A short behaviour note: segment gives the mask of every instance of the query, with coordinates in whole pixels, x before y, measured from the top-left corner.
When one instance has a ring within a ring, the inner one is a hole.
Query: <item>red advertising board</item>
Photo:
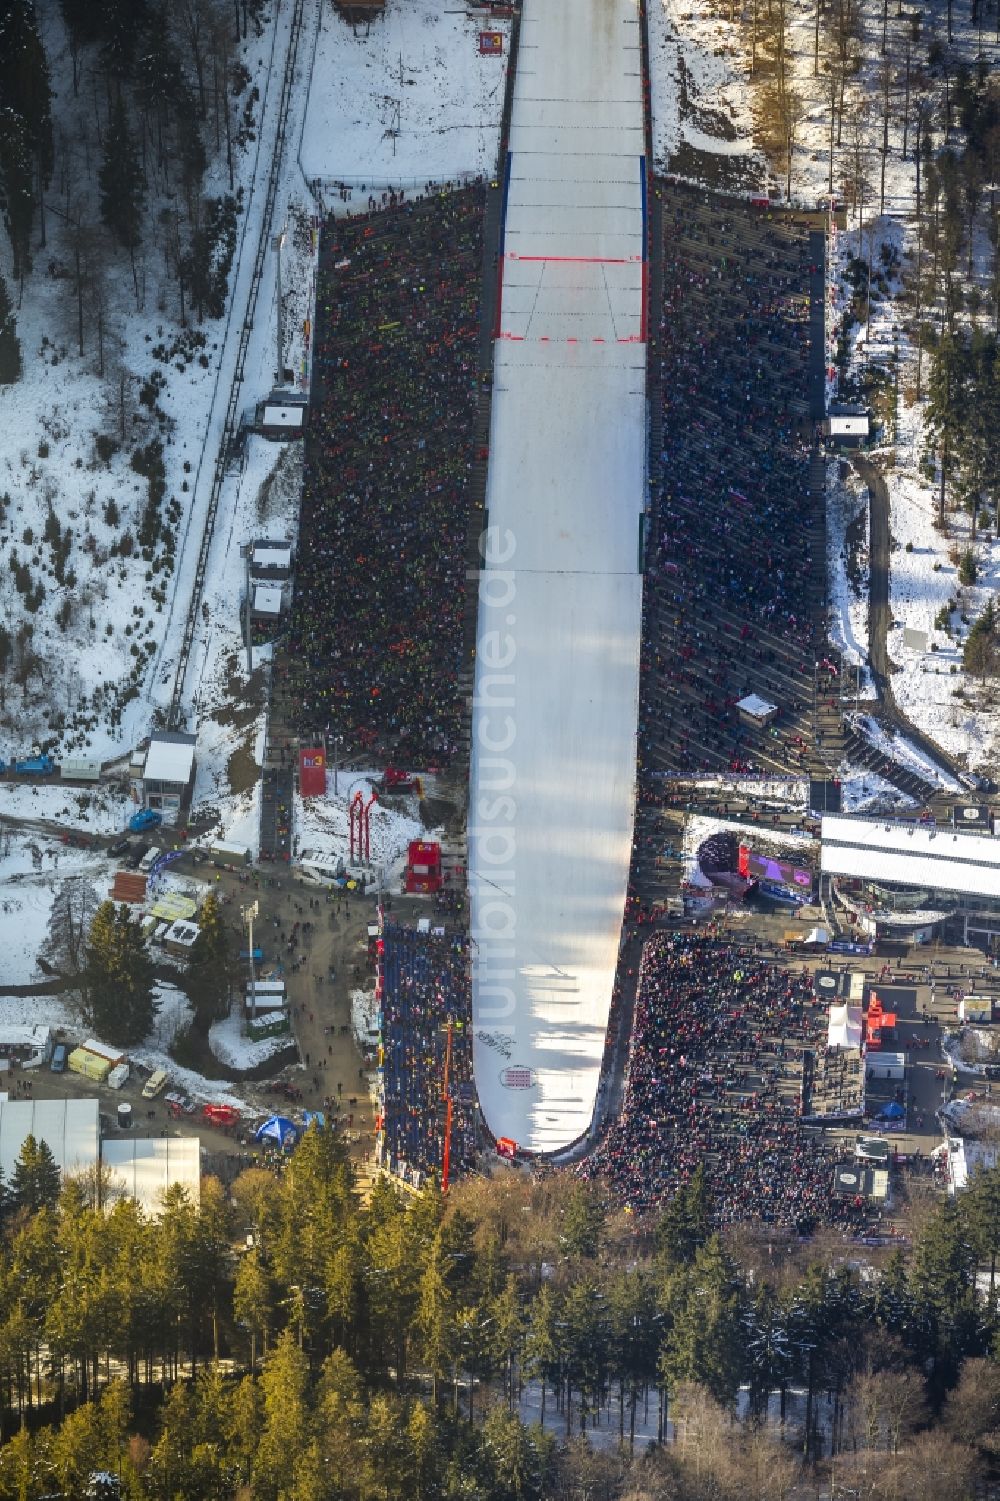
[[[301,749],[299,759],[299,772],[300,792],[303,797],[324,796],[326,792],[326,759],[324,749]]]
[[[498,31],[479,32],[479,52],[484,55],[500,56],[503,52],[503,33]]]

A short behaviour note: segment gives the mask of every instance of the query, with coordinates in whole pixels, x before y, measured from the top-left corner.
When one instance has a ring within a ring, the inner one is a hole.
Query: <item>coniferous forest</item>
[[[406,1196],[382,1179],[362,1207],[340,1146],[330,1133],[314,1128],[286,1163],[246,1170],[228,1193],[208,1178],[197,1210],[176,1190],[153,1223],[129,1200],[99,1207],[100,1181],[60,1183],[47,1149],[29,1141],[4,1196],[0,1284],[0,1378],[6,1438],[0,1453],[0,1498],[121,1495],[137,1501],[238,1497],[275,1501],[386,1501],[418,1497],[583,1497],[770,1498],[839,1494],[906,1498],[970,1496],[996,1469],[1000,1402],[994,1275],[1000,1232],[1000,1174],[984,1174],[960,1204],[929,1197],[911,1248],[872,1250],[870,1263],[834,1241],[801,1243],[762,1227],[720,1239],[700,1174],[655,1223],[612,1212],[595,1188],[565,1175],[533,1180],[511,1174]]]

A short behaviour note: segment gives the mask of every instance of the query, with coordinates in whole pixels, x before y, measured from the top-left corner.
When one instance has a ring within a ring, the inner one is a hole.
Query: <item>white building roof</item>
[[[63,1173],[80,1173],[95,1166],[99,1157],[99,1101],[95,1098],[7,1100],[0,1104],[0,1167],[5,1181],[9,1184],[23,1144],[29,1134],[46,1142]]]
[[[827,874],[890,882],[948,892],[1000,898],[1000,841],[930,825],[906,825],[835,815],[821,818],[821,870]]]
[[[280,615],[282,606],[282,591],[280,586],[258,584],[254,586],[253,607],[255,613],[261,614]]]
[[[266,403],[263,410],[263,425],[271,427],[279,427],[294,431],[301,430],[304,424],[306,409],[305,405],[296,404],[288,406],[275,403]]]
[[[192,947],[198,938],[200,930],[199,926],[186,920],[178,920],[170,925],[164,936],[164,941],[187,947]]]
[[[869,431],[869,418],[867,414],[855,415],[834,414],[829,417],[829,431],[831,436],[867,436]]]
[[[291,564],[291,544],[258,544],[253,547],[251,562],[253,566],[259,568],[289,568]]]
[[[162,1209],[162,1195],[171,1185],[178,1184],[186,1190],[193,1205],[200,1203],[200,1144],[196,1136],[155,1138],[125,1137],[106,1140],[103,1147],[103,1163],[110,1171],[110,1193],[134,1198],[148,1215],[157,1215]]]
[[[51,1039],[51,1029],[44,1025],[5,1025],[0,1028],[0,1048],[21,1047],[30,1047],[37,1051],[45,1051]]]
[[[95,1039],[86,1039],[79,1047],[106,1060],[115,1065],[125,1060],[127,1055],[123,1049],[105,1044]]]
[[[151,738],[144,765],[144,779],[173,783],[186,786],[191,776],[194,762],[195,748],[192,737],[166,739],[154,733]]]
[[[986,1170],[996,1169],[999,1155],[996,1147],[988,1143],[950,1136],[933,1154],[935,1158],[943,1159],[946,1166],[950,1194],[962,1191],[968,1187],[970,1172],[980,1167]]]
[[[750,693],[736,703],[737,709],[755,718],[763,718],[777,713],[777,706],[764,699],[755,693]]]

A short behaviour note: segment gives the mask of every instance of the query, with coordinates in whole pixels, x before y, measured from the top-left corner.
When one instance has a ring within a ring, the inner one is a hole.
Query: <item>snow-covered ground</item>
[[[654,161],[658,170],[710,179],[720,186],[759,191],[768,177],[766,163],[753,141],[753,121],[742,42],[736,26],[714,14],[708,0],[693,0],[683,11],[675,0],[649,0],[648,14]]]
[[[489,174],[494,170],[508,59],[510,21],[441,6],[433,0],[389,0],[385,12],[371,24],[350,28],[330,5],[324,3],[300,152],[301,169],[308,181],[321,180],[324,208],[366,210],[369,192],[389,186],[420,189],[429,181],[454,181],[467,174]],[[479,34],[496,30],[504,36],[502,56],[480,54]],[[337,182],[353,185],[351,201],[343,205],[332,186]]]
[[[209,1033],[209,1043],[212,1051],[219,1060],[230,1067],[242,1070],[251,1069],[289,1047],[292,1041],[288,1034],[265,1038],[255,1041],[244,1035],[241,1029],[240,1007],[236,1007],[226,1019],[212,1023]]]
[[[343,860],[345,867],[351,867],[350,850],[349,807],[360,791],[364,805],[369,803],[377,773],[341,770],[338,775],[336,792],[332,772],[328,772],[326,796],[303,798],[295,793],[294,814],[298,857],[313,860],[325,865]],[[370,808],[370,852],[372,868],[381,870],[383,882],[390,886],[393,873],[404,858],[410,841],[428,838],[441,840],[441,831],[427,830],[420,820],[418,801],[415,793],[399,798],[393,797],[391,807],[376,800]],[[356,861],[354,869],[360,869],[360,863]]]
[[[868,660],[869,517],[867,488],[847,465],[831,462],[827,467],[827,556],[830,634],[832,643],[841,649],[845,662],[866,667]],[[862,677],[862,695],[875,694],[867,670]]]
[[[916,806],[915,800],[878,775],[865,768],[852,767],[849,763],[844,763],[838,770],[842,787],[842,805],[844,813],[857,813],[908,809]]]
[[[47,1026],[55,1030],[81,1032],[81,1023],[71,998],[52,996],[0,996],[0,1028],[37,1025]]]
[[[916,468],[923,439],[919,408],[900,403],[896,465],[888,476],[892,540],[890,585],[893,625],[888,636],[888,657],[902,669],[893,676],[893,690],[899,706],[950,755],[971,768],[997,764],[1000,759],[1000,710],[995,693],[962,670],[962,645],[972,624],[1000,585],[1000,544],[995,533],[979,533],[973,548],[968,516],[949,512],[946,536],[933,525],[937,507],[936,486]],[[962,586],[958,576],[958,562],[968,547],[974,552],[979,575],[974,586]]]
[[[290,24],[290,9],[274,7],[259,37],[252,27],[240,57],[261,92],[249,148],[236,156],[234,186],[244,190],[227,317],[181,330],[177,289],[162,234],[148,234],[139,250],[135,287],[126,257],[102,255],[87,297],[83,355],[79,353],[66,311],[73,305],[71,246],[55,222],[48,250],[37,256],[16,315],[24,372],[17,385],[0,389],[0,492],[9,497],[0,531],[46,589],[38,611],[28,615],[8,567],[0,572],[0,605],[8,623],[29,620],[36,663],[23,691],[7,683],[6,712],[16,718],[17,751],[54,734],[63,752],[82,751],[105,760],[133,744],[148,730],[151,708],[169,698],[173,664],[193,579],[199,535],[235,356],[235,340],[247,294],[277,116],[277,102]],[[176,549],[176,566],[170,571],[162,543],[151,571],[135,540],[147,486],[129,462],[136,448],[161,433],[152,410],[153,399],[165,415],[165,529]],[[70,55],[57,7],[49,7],[44,32],[56,94],[69,94]],[[53,544],[42,537],[49,514],[74,535],[62,590],[53,579]],[[223,155],[210,163],[203,183],[206,194],[225,195],[230,187]],[[9,243],[1,238],[0,269],[9,274]],[[103,319],[104,373],[101,377],[97,311]],[[103,458],[95,446],[99,434],[111,446]]]
[[[75,848],[52,845],[29,834],[11,833],[0,830],[0,931],[3,943],[3,983],[17,985],[31,984],[45,978],[38,965],[38,959],[45,945],[54,898],[59,885],[68,877],[79,876],[90,882],[99,900],[108,897],[113,868],[104,855]]]
[[[66,830],[77,830],[94,835],[107,836],[122,832],[135,808],[118,787],[110,783],[97,784],[92,787],[67,786],[57,783],[31,784],[0,781],[0,820],[8,819],[18,824],[49,823]]]
[[[836,235],[832,242],[831,350],[850,303],[851,291],[846,273],[852,259],[881,265],[882,247],[897,260],[872,308],[869,323],[854,323],[849,334],[848,376],[857,380],[868,368],[881,368],[892,389],[897,348],[899,362],[898,399],[890,399],[889,417],[875,461],[885,477],[890,497],[890,625],[886,638],[894,694],[900,709],[950,756],[971,768],[995,766],[1000,760],[1000,704],[990,685],[983,686],[962,669],[962,647],[969,630],[1000,582],[1000,538],[982,527],[973,543],[969,515],[948,509],[946,532],[937,529],[938,473],[926,464],[929,446],[925,401],[915,401],[916,354],[903,323],[899,270],[913,274],[914,235],[902,221],[885,216]],[[828,479],[828,545],[832,634],[850,660],[867,661],[867,601],[846,578],[850,523],[867,538],[867,519],[857,521],[867,494],[852,472],[846,482],[839,480],[839,462],[832,461]],[[961,585],[958,565],[967,549],[974,554],[977,577],[974,585]],[[925,398],[931,356],[923,354],[922,386]]]
[[[961,783],[944,771],[905,736],[888,734],[878,722],[869,715],[859,715],[858,727],[869,742],[884,754],[901,765],[907,767],[932,784],[953,792],[961,792]]]

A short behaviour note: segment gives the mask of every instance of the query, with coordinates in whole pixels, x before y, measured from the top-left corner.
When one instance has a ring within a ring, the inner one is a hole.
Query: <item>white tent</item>
[[[9,1182],[25,1139],[29,1134],[48,1145],[58,1166],[64,1174],[85,1172],[96,1165],[99,1155],[99,1101],[95,1098],[8,1100],[0,1104],[0,1165],[5,1181]]]
[[[196,1207],[200,1201],[200,1142],[196,1136],[147,1138],[132,1137],[108,1139],[103,1143],[102,1156],[109,1173],[109,1203],[117,1196],[133,1197],[147,1214],[154,1216],[162,1212],[164,1192],[175,1183],[186,1190],[191,1203]]]
[[[829,1012],[827,1046],[831,1048],[859,1050],[861,1043],[863,1030],[862,1023],[862,1011],[860,1007],[845,1004],[831,1006]]]

